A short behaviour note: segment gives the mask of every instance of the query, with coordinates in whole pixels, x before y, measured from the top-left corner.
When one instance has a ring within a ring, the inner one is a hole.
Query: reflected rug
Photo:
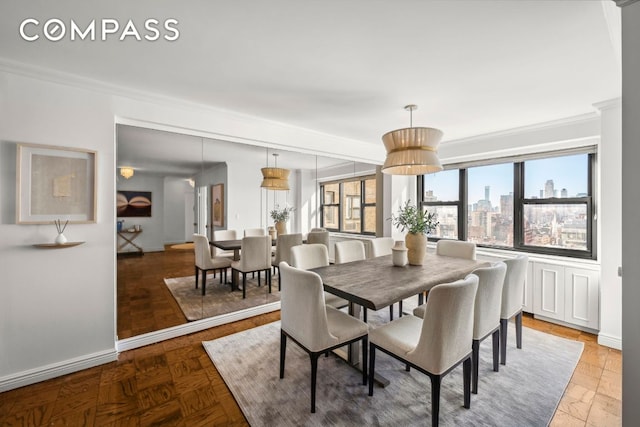
[[[257,278],[253,279],[247,278],[247,294],[246,299],[242,299],[242,291],[231,291],[230,284],[219,284],[219,274],[215,279],[211,273],[207,278],[206,295],[201,296],[201,276],[199,282],[199,288],[195,289],[195,277],[191,276],[175,278],[165,278],[164,281],[188,321],[193,321],[228,313],[281,300],[278,290],[277,274],[272,280],[272,293],[269,294],[263,278],[261,287],[258,287]],[[232,278],[229,272],[228,279]]]
[[[376,371],[391,381],[387,388],[375,387],[373,398],[367,395],[368,387],[361,385],[361,375],[336,356],[319,358],[316,413],[310,414],[310,357],[292,341],[287,342],[285,379],[279,380],[279,364],[280,322],[275,322],[202,344],[231,391],[251,426],[317,426],[336,425],[399,426],[430,425],[431,395],[429,377],[414,370],[406,372],[402,364],[382,352],[376,352]],[[443,379],[441,395],[440,424],[446,426],[547,426],[550,422],[582,352],[584,344],[525,328],[523,332],[523,350],[515,349],[515,329],[512,325],[509,332],[507,366],[500,365],[500,373],[491,370],[491,339],[482,342],[479,381],[479,394],[471,396],[471,409],[463,409],[462,366],[458,367]],[[374,314],[370,312],[370,323],[383,321],[389,310],[382,310]]]

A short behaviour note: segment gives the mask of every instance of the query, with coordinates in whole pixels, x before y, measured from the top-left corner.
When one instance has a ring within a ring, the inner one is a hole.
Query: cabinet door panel
[[[547,264],[535,263],[534,270],[534,294],[537,298],[534,302],[534,313],[543,316],[560,320],[564,320],[565,302],[564,279],[564,267],[555,265]]]
[[[598,286],[599,276],[597,271],[585,270],[566,267],[565,272],[565,321],[595,329],[599,329],[599,318],[598,309],[599,305],[598,290]]]

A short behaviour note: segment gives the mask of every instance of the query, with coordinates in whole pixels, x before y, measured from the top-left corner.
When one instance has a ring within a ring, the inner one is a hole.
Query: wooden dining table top
[[[333,294],[369,309],[378,310],[410,297],[421,294],[439,284],[452,282],[463,278],[477,268],[490,265],[486,262],[438,255],[427,252],[422,266],[407,265],[403,267],[397,267],[393,265],[391,255],[378,257],[365,260],[316,268],[311,270],[319,274],[323,281],[325,291]]]

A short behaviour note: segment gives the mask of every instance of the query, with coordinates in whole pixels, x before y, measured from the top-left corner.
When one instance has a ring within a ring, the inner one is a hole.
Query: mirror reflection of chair
[[[314,244],[305,244],[291,247],[291,261],[293,267],[306,270],[329,265],[329,260],[327,247],[323,244],[318,243]],[[348,301],[333,294],[326,292],[324,294],[326,304],[335,308],[341,308],[349,305]]]
[[[265,229],[263,228],[250,228],[244,230],[244,237],[263,236],[267,234]]]
[[[375,350],[381,350],[402,362],[429,376],[431,380],[432,426],[437,427],[439,420],[440,390],[442,378],[459,365],[463,364],[464,407],[468,409],[470,405],[471,385],[471,367],[473,324],[473,312],[478,283],[478,277],[470,273],[465,279],[451,283],[438,285],[432,288],[426,306],[424,320],[409,314],[370,331],[369,336],[370,347],[369,362],[369,396],[373,396],[373,380],[375,373]]]
[[[516,335],[516,348],[522,349],[522,320],[523,298],[524,287],[528,262],[528,257],[525,255],[519,255],[514,258],[503,260],[507,267],[502,294],[502,304],[500,318],[500,340],[501,364],[506,365],[506,351],[508,331],[508,323],[510,319],[515,317]]]
[[[362,383],[366,386],[367,376],[367,343],[368,325],[360,320],[325,304],[322,280],[316,273],[291,267],[286,262],[282,262],[278,268],[282,277],[281,309],[280,379],[284,378],[287,339],[289,338],[310,355],[311,363],[311,413],[316,413],[316,385],[318,358],[327,352],[351,343],[362,341],[362,366],[363,370]]]
[[[227,258],[221,257],[219,258],[211,256],[210,245],[207,237],[199,234],[194,234],[193,237],[194,241],[195,261],[195,288],[198,289],[198,281],[199,273],[202,272],[202,295],[205,295],[206,291],[206,277],[207,271],[220,271],[220,283],[222,283],[224,275],[224,282],[227,283],[227,268],[231,266],[231,261]]]
[[[325,245],[328,251],[330,242],[329,236],[329,232],[325,230],[323,231],[313,231],[309,232],[306,239],[308,244],[314,244],[319,243]]]
[[[242,281],[243,299],[246,298],[246,273],[258,272],[258,286],[260,286],[261,272],[265,270],[265,279],[268,285],[269,293],[271,293],[271,240],[270,236],[252,236],[252,237],[243,237],[241,246],[242,256],[239,261],[232,262],[231,269],[237,271],[242,274]]]
[[[281,235],[277,237],[276,250],[272,263],[274,270],[278,268],[280,262],[286,262],[290,265],[292,264],[291,257],[291,248],[303,244],[302,234],[296,233],[292,234]],[[281,290],[281,279],[278,275],[278,289]]]
[[[217,230],[213,232],[213,240],[216,241],[233,240],[237,240],[237,234],[236,230]],[[234,255],[234,251],[226,251],[218,248],[214,248],[214,257],[225,257],[233,259]]]

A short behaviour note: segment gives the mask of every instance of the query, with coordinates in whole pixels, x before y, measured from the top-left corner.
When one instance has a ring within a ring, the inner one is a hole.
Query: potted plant
[[[289,220],[290,214],[294,209],[293,207],[289,207],[279,208],[279,205],[275,205],[273,210],[270,211],[270,215],[274,222],[277,230],[277,235],[282,235],[287,233],[286,226],[287,221]]]
[[[422,265],[426,251],[427,239],[426,235],[432,233],[438,224],[436,213],[431,213],[414,205],[408,200],[398,211],[397,215],[392,215],[392,224],[402,231],[408,232],[405,238],[409,265]]]

